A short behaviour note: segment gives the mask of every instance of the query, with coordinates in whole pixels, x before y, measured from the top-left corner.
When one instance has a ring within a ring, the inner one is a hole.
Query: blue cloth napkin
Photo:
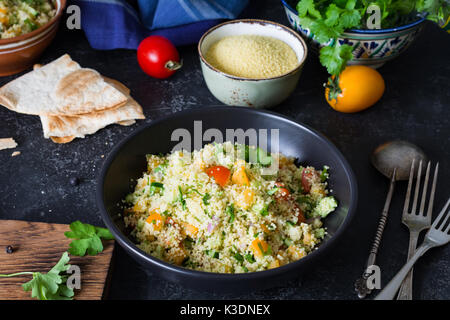
[[[71,3],[79,6],[81,10],[81,26],[85,33],[91,46],[95,49],[104,50],[123,48],[128,49],[136,49],[143,38],[152,35],[161,35],[172,41],[176,46],[196,43],[205,31],[225,19],[234,19],[239,15],[248,3],[248,0],[137,0],[137,6],[133,5],[124,0],[72,0]]]

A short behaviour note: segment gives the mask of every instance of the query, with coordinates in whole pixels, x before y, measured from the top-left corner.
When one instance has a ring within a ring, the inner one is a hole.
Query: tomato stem
[[[330,77],[329,76],[328,81],[325,85],[324,83],[324,87],[329,89],[328,96],[328,98],[330,101],[335,99],[337,100],[339,94],[343,92],[339,86],[339,76],[335,76],[337,77]]]
[[[170,60],[166,62],[165,67],[166,68],[172,71],[173,71],[177,70],[181,68],[183,64],[182,60],[179,62]]]

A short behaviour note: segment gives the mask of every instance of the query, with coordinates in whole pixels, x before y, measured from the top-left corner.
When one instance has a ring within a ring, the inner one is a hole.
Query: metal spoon
[[[366,268],[362,276],[355,283],[355,290],[358,294],[358,297],[362,299],[371,293],[372,289],[368,287],[368,279],[371,275],[372,266],[375,266],[376,257],[388,216],[390,204],[394,190],[395,185],[395,181],[404,180],[408,179],[412,161],[415,159],[418,163],[422,159],[424,164],[428,161],[425,154],[420,148],[413,144],[405,141],[398,140],[385,143],[377,147],[373,152],[370,159],[373,166],[386,177],[390,178],[390,186],[383,210],[380,217],[374,241],[371,248]]]

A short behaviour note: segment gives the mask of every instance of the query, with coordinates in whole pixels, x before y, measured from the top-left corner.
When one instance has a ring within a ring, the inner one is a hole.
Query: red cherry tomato
[[[223,187],[226,185],[229,179],[230,175],[230,170],[227,168],[223,166],[211,166],[213,167],[209,167],[206,171],[207,175],[214,178],[217,184],[218,184]]]
[[[153,77],[161,79],[167,78],[174,74],[181,66],[179,54],[174,45],[167,39],[161,36],[149,36],[141,42],[137,50],[137,59],[140,66],[144,72]]]

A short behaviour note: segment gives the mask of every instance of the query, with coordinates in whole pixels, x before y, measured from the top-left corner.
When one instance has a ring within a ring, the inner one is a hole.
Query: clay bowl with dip
[[[56,12],[49,22],[37,29],[28,33],[18,36],[12,38],[0,39],[0,76],[5,76],[18,73],[32,66],[44,51],[50,44],[55,36],[63,13],[66,6],[66,0],[55,0],[54,3]]]
[[[208,30],[199,41],[198,48],[201,63],[201,67],[206,84],[211,93],[219,100],[225,104],[233,106],[242,106],[258,108],[269,108],[279,104],[289,97],[296,87],[300,78],[301,72],[307,56],[307,45],[297,32],[287,27],[271,21],[252,19],[244,19],[242,20],[234,20],[220,24]],[[279,75],[264,77],[250,77],[239,75],[234,75],[226,72],[217,67],[207,59],[208,50],[220,40],[231,36],[262,36],[284,42],[295,53],[296,61],[294,67]]]

